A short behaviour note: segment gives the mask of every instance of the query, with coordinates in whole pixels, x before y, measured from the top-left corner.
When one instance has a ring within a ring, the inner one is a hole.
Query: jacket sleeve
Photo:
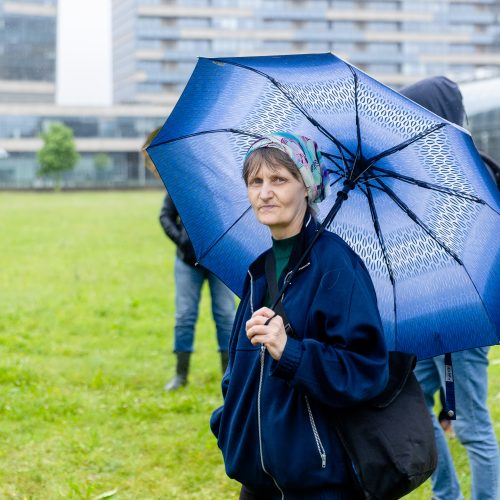
[[[178,221],[178,212],[169,194],[167,193],[164,199],[159,218],[161,225],[165,233],[177,246],[181,246],[185,244],[184,237],[181,227]]]
[[[286,379],[291,386],[303,391],[324,404],[333,407],[346,407],[374,397],[385,387],[388,377],[387,361],[388,357],[374,289],[367,270],[361,262],[356,260],[354,264],[346,258],[342,267],[323,275],[311,307],[307,330],[315,330],[308,333],[302,341],[289,337],[280,361],[273,363],[271,375]]]
[[[240,330],[243,319],[243,314],[244,308],[242,304],[246,301],[243,298],[239,305],[234,319],[232,332],[231,333],[231,337],[229,341],[229,360],[226,372],[222,378],[222,397],[225,401],[231,375],[233,369],[234,360],[236,353],[236,346],[238,338],[238,333]],[[224,410],[224,405],[222,405],[213,412],[210,418],[210,428],[215,437],[219,440],[219,435],[220,423],[222,418],[222,414]]]
[[[222,405],[213,412],[210,421],[210,427],[213,434],[218,439],[219,435],[220,423],[222,418],[222,414],[224,409],[224,405]],[[230,358],[227,369],[222,379],[222,384],[221,382],[223,399],[225,399],[229,385],[230,379],[230,375],[232,366],[231,356]]]
[[[229,359],[228,366],[224,375],[221,383],[223,400],[225,401],[226,396],[231,378],[232,371],[235,357],[238,332],[240,331],[245,309],[243,304],[248,300],[248,292],[246,298],[242,298],[237,310],[234,321],[229,346]],[[212,432],[218,440],[221,419],[224,409],[224,405],[222,405],[213,412],[210,421],[210,425]]]

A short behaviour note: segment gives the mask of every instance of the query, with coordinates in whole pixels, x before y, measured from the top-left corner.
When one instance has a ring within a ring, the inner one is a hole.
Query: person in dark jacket
[[[187,384],[190,358],[193,349],[195,324],[197,320],[202,284],[208,279],[211,294],[213,318],[216,324],[217,338],[221,358],[222,372],[226,370],[228,359],[228,344],[234,318],[235,306],[234,295],[216,276],[203,267],[196,264],[196,258],[193,246],[181,221],[177,210],[171,198],[167,192],[160,213],[160,222],[166,234],[177,246],[175,265],[176,309],[174,336],[174,351],[177,357],[176,374],[172,380],[166,384],[165,390],[170,391],[175,390]]]
[[[500,496],[500,460],[498,446],[490,414],[487,406],[488,366],[488,346],[452,353],[452,359],[455,375],[456,419],[452,425],[456,436],[467,450],[472,474],[472,500],[498,500]],[[438,500],[455,500],[463,498],[451,455],[442,428],[438,423],[433,410],[435,393],[445,387],[445,378],[444,355],[429,359],[419,361],[414,371],[423,391],[433,420],[438,450],[438,465],[432,477],[433,499]],[[445,77],[439,76],[420,81],[402,89],[400,93],[445,119],[461,126],[464,118],[464,110],[461,93],[457,84]]]
[[[314,204],[325,197],[328,184],[316,145],[311,139],[286,133],[278,133],[257,141],[247,153],[243,173],[250,202],[258,220],[269,227],[272,235],[272,248],[259,257],[250,267],[230,340],[229,365],[222,381],[224,404],[213,413],[210,424],[223,455],[227,475],[242,484],[240,499],[354,499],[361,498],[350,462],[330,422],[332,412],[374,397],[386,386],[388,376],[386,348],[374,289],[369,274],[362,261],[340,237],[328,231],[322,232],[281,298],[282,316],[269,309],[273,298],[267,284],[265,268],[270,264],[279,288],[320,227],[314,216]]]

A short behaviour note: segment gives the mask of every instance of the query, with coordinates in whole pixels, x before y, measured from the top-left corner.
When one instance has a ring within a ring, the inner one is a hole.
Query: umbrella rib
[[[478,197],[455,189],[449,188],[410,177],[391,171],[378,167],[373,166],[371,170],[384,173],[386,175],[380,177],[388,177],[397,179],[407,183],[416,185],[420,187],[465,199],[470,201],[489,206],[485,201]],[[379,178],[373,175],[373,179]],[[494,210],[491,206],[492,210]]]
[[[486,316],[494,332],[496,329],[495,324],[491,318],[478,289],[468,270],[461,259],[445,244],[439,240],[432,230],[427,227],[407,206],[396,194],[381,181],[377,179],[378,184],[379,184],[384,192],[401,208],[406,212],[408,216],[438,243],[448,254],[454,258],[459,265],[463,268],[471,283],[485,312]]]
[[[269,80],[292,104],[316,127],[339,148],[342,156],[343,156],[342,149],[352,157],[354,156],[351,151],[332,135],[315,119],[306,112],[299,104],[294,101],[282,86],[282,84],[274,78],[267,74],[259,70],[245,65],[224,59],[212,58],[210,60],[216,63],[228,64],[251,71]]]
[[[182,140],[206,134],[228,132],[253,137],[256,139],[261,139],[263,136],[256,134],[237,129],[231,128],[226,129],[219,129],[207,130],[185,135],[159,142],[152,145],[148,146],[147,150],[152,149],[158,146],[168,144]]]
[[[362,152],[361,135],[359,115],[358,90],[358,78],[357,74],[350,64],[346,64],[353,75],[354,81],[354,90],[355,112],[355,119],[356,127],[357,143],[356,154],[354,162],[354,165],[356,165],[359,159],[362,158]],[[352,179],[352,175],[354,172],[354,167],[352,171],[351,170],[350,180]]]
[[[243,217],[248,213],[251,208],[251,206],[249,206],[221,235],[217,238],[199,258],[198,260],[201,261],[201,259],[205,258],[208,254],[218,243]]]
[[[332,187],[339,182],[342,178],[340,175],[336,180],[331,183],[330,182],[330,187]]]
[[[345,172],[341,170],[335,170],[327,168],[327,169],[324,170],[330,174],[334,174],[340,177],[342,177]]]
[[[394,274],[385,242],[382,231],[381,229],[377,212],[370,186],[367,184],[365,194],[367,197],[370,209],[371,215],[375,230],[388,272],[393,290],[393,301],[394,321],[395,343],[397,346],[397,313],[396,290],[396,286]]]
[[[367,166],[365,170],[369,168],[377,161],[396,152],[400,151],[413,143],[442,128],[446,126],[446,123],[439,123],[427,129],[405,141],[395,146],[372,157],[366,160]]]
[[[327,157],[333,161],[336,160],[342,160],[344,159],[340,156],[335,155],[321,151],[321,153],[322,155]]]
[[[463,262],[456,253],[437,237],[437,236],[401,199],[382,181],[379,179],[375,179],[382,189],[402,210],[436,242],[444,250],[459,264],[463,266]]]
[[[344,173],[345,173],[345,168],[334,160],[339,158],[335,156],[321,151],[320,154],[329,160],[339,169]]]

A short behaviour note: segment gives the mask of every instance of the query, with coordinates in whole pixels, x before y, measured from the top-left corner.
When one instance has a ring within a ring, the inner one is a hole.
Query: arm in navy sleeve
[[[279,362],[275,362],[271,374],[286,379],[291,386],[301,390],[327,405],[333,407],[346,407],[374,397],[385,387],[388,375],[387,362],[387,352],[373,284],[364,265],[358,259],[353,265],[350,259],[339,259],[344,262],[340,268],[326,273],[321,280],[313,303],[307,328],[314,331],[302,340],[288,338],[283,354]]]

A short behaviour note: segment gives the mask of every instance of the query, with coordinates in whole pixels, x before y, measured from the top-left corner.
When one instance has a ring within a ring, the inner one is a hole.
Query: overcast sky
[[[110,105],[112,99],[111,76],[111,0],[58,0],[57,96],[57,103],[63,105]]]

